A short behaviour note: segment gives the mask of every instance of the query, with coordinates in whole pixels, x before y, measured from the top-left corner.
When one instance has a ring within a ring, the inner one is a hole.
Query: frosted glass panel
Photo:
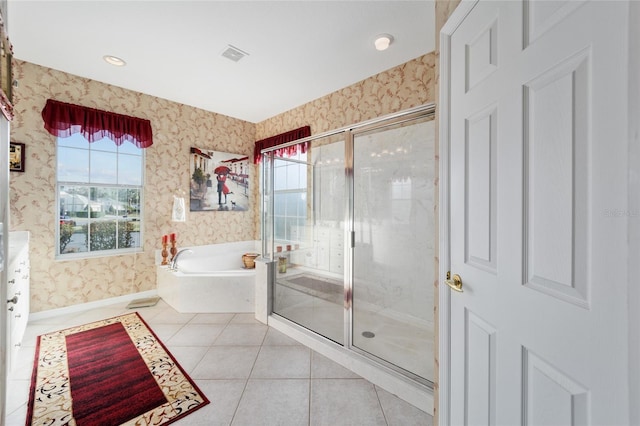
[[[421,120],[354,135],[354,195],[353,228],[355,239],[353,273],[353,345],[377,357],[425,379],[433,381],[433,291],[435,247],[434,234],[434,122]]]

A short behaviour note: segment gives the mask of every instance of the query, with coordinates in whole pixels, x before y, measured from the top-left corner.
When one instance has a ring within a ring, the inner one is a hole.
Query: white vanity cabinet
[[[16,364],[18,351],[22,343],[28,321],[30,296],[29,292],[30,282],[29,241],[29,233],[25,231],[10,232],[9,239],[9,253],[7,273],[8,285],[7,289],[8,301],[7,306],[8,310],[9,340],[10,344],[9,349],[8,364],[10,372]]]

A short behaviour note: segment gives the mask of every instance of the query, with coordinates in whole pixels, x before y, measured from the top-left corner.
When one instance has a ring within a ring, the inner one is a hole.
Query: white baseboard
[[[29,314],[29,320],[34,321],[80,312],[92,309],[99,308],[123,302],[129,302],[136,299],[153,297],[157,295],[157,289],[115,297],[92,302],[74,305],[66,307],[37,312]]]

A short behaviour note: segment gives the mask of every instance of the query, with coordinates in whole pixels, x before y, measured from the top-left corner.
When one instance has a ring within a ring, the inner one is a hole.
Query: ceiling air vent
[[[249,54],[231,45],[228,45],[226,49],[223,51],[222,56],[235,62],[237,62]]]

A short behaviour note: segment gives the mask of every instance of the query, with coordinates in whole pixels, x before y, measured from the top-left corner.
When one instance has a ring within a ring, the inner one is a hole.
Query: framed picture
[[[190,173],[191,177],[190,188],[190,211],[245,211],[249,209],[250,182],[249,169],[250,171],[249,157],[245,155],[217,151],[194,147],[190,148]]]
[[[19,143],[10,142],[9,159],[10,167],[10,171],[21,172],[25,172],[25,144]]]

